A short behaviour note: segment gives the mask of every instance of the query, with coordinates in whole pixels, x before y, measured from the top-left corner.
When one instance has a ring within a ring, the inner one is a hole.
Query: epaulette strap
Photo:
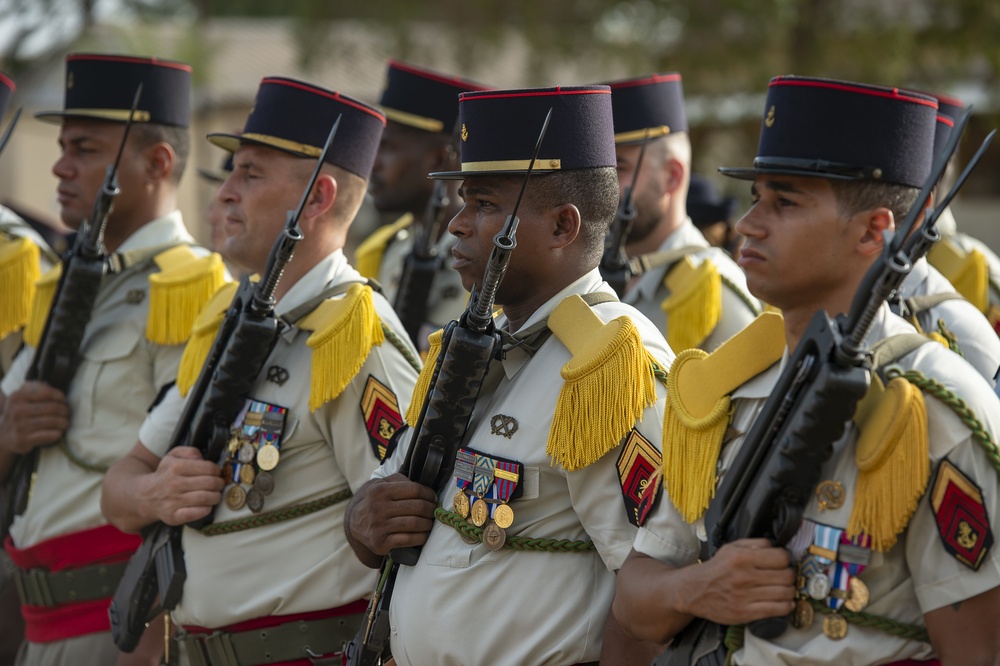
[[[361,275],[367,278],[377,278],[383,256],[392,239],[402,230],[410,226],[414,220],[412,214],[407,213],[394,222],[379,228],[358,245],[355,251],[353,266]]]
[[[40,279],[40,254],[38,246],[26,238],[18,238],[8,241],[0,241],[0,288],[3,292],[0,302],[0,339],[24,327],[29,320],[36,282]]]
[[[985,256],[978,250],[963,251],[948,240],[942,240],[934,245],[928,253],[928,261],[948,279],[958,292],[985,314],[989,306],[989,267]]]
[[[715,328],[721,315],[721,278],[715,264],[707,259],[696,266],[690,257],[684,257],[665,275],[664,284],[671,294],[660,304],[667,318],[667,340],[674,352],[695,347],[702,343]]]
[[[629,260],[630,269],[633,274],[640,275],[664,266],[670,266],[688,255],[706,250],[706,246],[693,245],[640,255]]]
[[[177,374],[177,387],[181,396],[186,396],[190,389],[195,383],[210,352],[219,328],[231,303],[239,287],[238,283],[232,282],[224,285],[218,289],[198,315],[192,327],[191,335],[182,355]]]
[[[444,329],[440,329],[428,335],[429,348],[421,370],[416,382],[405,418],[407,423],[412,427],[416,427],[424,401],[427,399],[437,360],[441,350]]]
[[[308,318],[315,331],[307,338],[307,344],[312,350],[311,373],[310,410],[314,411],[327,402],[339,396],[361,368],[374,346],[382,344],[385,340],[380,318],[374,308],[372,287],[353,284],[342,299],[324,301]]]
[[[548,328],[574,356],[562,368],[561,375],[564,380],[551,425],[546,450],[552,461],[569,471],[585,468],[615,448],[641,418],[644,409],[656,401],[655,378],[652,370],[655,361],[644,346],[638,331],[629,317],[623,315],[605,324],[580,296],[574,295],[563,300],[548,318]]]
[[[31,307],[31,312],[25,327],[23,338],[25,343],[33,347],[37,347],[41,341],[48,315],[54,299],[62,273],[62,263],[57,263],[37,281],[34,296]]]
[[[668,387],[663,429],[663,481],[674,505],[687,522],[693,523],[703,514],[715,492],[717,462],[730,417],[730,394],[737,388],[770,367],[783,356],[785,345],[783,318],[776,313],[764,313],[710,354],[698,349],[688,349],[677,354],[668,374]]]
[[[161,271],[150,274],[149,309],[146,330],[146,338],[155,344],[174,345],[185,343],[192,334],[192,326],[204,306],[225,281],[225,269],[220,256],[216,252],[199,258],[188,245],[179,245],[155,255],[154,260]]]

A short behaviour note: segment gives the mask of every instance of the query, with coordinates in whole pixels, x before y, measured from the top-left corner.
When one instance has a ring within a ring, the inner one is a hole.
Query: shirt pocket
[[[103,432],[126,426],[138,429],[143,417],[157,390],[152,384],[150,363],[144,361],[136,352],[144,332],[126,324],[120,324],[98,332],[81,352],[81,362],[75,377],[77,400],[74,409],[73,419],[75,425],[92,426],[97,425]]]

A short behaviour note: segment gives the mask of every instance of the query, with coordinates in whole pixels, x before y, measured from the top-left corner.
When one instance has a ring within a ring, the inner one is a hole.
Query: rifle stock
[[[193,446],[199,449],[204,459],[219,463],[230,436],[230,427],[242,408],[277,338],[279,325],[274,313],[274,292],[302,234],[297,224],[327,155],[340,122],[339,116],[331,130],[297,209],[288,211],[285,227],[273,246],[262,279],[256,283],[244,276],[216,335],[209,355],[187,397],[183,410],[172,435],[169,447]],[[109,608],[113,640],[121,651],[130,652],[135,649],[148,622],[162,611],[173,609],[180,600],[186,576],[182,545],[183,526],[156,522],[144,528],[142,545],[130,559]],[[188,524],[198,530],[212,521],[214,510],[206,517]]]

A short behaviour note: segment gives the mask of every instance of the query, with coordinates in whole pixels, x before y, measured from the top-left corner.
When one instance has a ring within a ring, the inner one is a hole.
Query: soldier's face
[[[381,139],[369,183],[374,205],[381,212],[393,212],[420,211],[426,204],[433,190],[433,182],[426,175],[434,169],[436,145],[441,142],[425,132],[405,127],[393,121],[389,121]]]
[[[249,144],[239,147],[234,156],[234,169],[217,193],[217,199],[223,208],[221,254],[241,266],[255,272],[263,272],[271,247],[285,225],[286,211],[296,208],[308,178],[311,161],[295,157],[275,149]]]
[[[53,165],[52,172],[58,179],[57,194],[61,218],[68,227],[78,230],[84,219],[90,218],[95,200],[103,182],[107,167],[114,162],[124,131],[124,124],[104,121],[67,118],[62,124],[58,139],[61,155]],[[131,135],[121,160],[117,174],[121,192],[114,202],[114,211],[108,225],[114,224],[114,218],[122,218],[131,214],[136,200],[144,195],[143,183],[145,166],[142,156],[134,147]]]
[[[666,203],[664,199],[666,192],[664,180],[661,173],[663,162],[660,154],[663,150],[658,147],[647,148],[647,152],[643,157],[643,163],[636,179],[636,168],[641,150],[641,146],[637,144],[616,146],[616,166],[621,194],[624,198],[628,186],[633,188],[633,205],[637,213],[626,242],[630,244],[643,241],[654,231],[666,214]]]

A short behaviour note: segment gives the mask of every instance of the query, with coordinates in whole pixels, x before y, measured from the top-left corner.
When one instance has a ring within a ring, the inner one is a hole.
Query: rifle
[[[619,298],[623,297],[628,281],[634,274],[625,250],[625,246],[637,213],[633,203],[635,186],[643,161],[644,155],[649,141],[644,139],[630,184],[622,194],[615,218],[606,235],[603,255],[599,266],[602,277],[615,291]]]
[[[286,213],[286,226],[273,245],[261,280],[256,282],[244,277],[217,333],[207,359],[186,399],[184,408],[171,437],[169,448],[180,446],[196,446],[206,460],[219,461],[231,436],[230,427],[242,408],[280,332],[278,321],[274,314],[275,303],[274,292],[298,242],[303,239],[298,222],[322,167],[340,123],[340,116],[332,127],[297,208]],[[109,613],[113,639],[120,650],[130,653],[135,649],[148,622],[162,611],[173,609],[180,600],[186,576],[182,544],[183,526],[155,522],[142,530],[143,543],[129,560],[110,604]],[[188,525],[197,529],[212,522],[213,513]]]
[[[767,538],[776,546],[785,546],[794,536],[802,523],[804,509],[817,487],[824,464],[832,457],[834,444],[840,439],[860,400],[868,390],[872,368],[863,343],[880,307],[903,282],[913,266],[905,248],[909,237],[946,168],[968,118],[968,112],[958,122],[943,152],[936,157],[931,173],[896,233],[885,231],[883,255],[865,272],[847,314],[832,318],[822,309],[815,314],[721,483],[704,516],[708,537],[708,557],[714,556],[723,545],[743,538]],[[675,640],[672,647],[654,664],[703,666],[723,664],[725,627],[697,618]],[[787,629],[787,616],[750,622],[748,629],[765,641],[776,638]],[[944,200],[954,197],[955,187]]]
[[[142,90],[141,82],[137,87],[115,160],[108,166],[89,219],[83,221],[73,247],[63,260],[62,272],[40,341],[26,374],[26,381],[40,380],[66,394],[80,362],[80,350],[86,328],[90,320],[101,282],[108,268],[103,237],[116,198],[120,192],[117,173]],[[3,516],[2,531],[6,532],[15,517],[26,510],[39,453],[36,447],[15,461],[9,484],[11,494]],[[4,144],[13,128],[13,120],[4,139]]]
[[[412,250],[405,258],[398,288],[394,300],[393,307],[413,343],[419,348],[421,344],[420,331],[426,318],[428,300],[439,259],[435,245],[439,231],[450,206],[447,183],[441,179],[435,182],[432,195],[428,202],[424,217],[424,225],[414,225],[415,235]]]
[[[494,247],[490,255],[481,290],[473,288],[468,307],[459,320],[450,322],[443,332],[441,352],[438,356],[429,391],[425,397],[411,444],[400,470],[411,480],[427,486],[439,493],[450,479],[458,449],[464,439],[478,395],[492,360],[501,348],[500,338],[495,328],[493,314],[496,292],[507,270],[512,252],[516,246],[515,234],[519,221],[517,213],[552,115],[551,107],[546,116],[514,206],[503,227],[493,238]],[[370,601],[365,621],[349,647],[349,665],[354,666],[369,666],[382,663],[389,641],[389,606],[399,565],[415,565],[419,558],[421,547],[395,548],[383,561],[380,567],[379,583]]]

